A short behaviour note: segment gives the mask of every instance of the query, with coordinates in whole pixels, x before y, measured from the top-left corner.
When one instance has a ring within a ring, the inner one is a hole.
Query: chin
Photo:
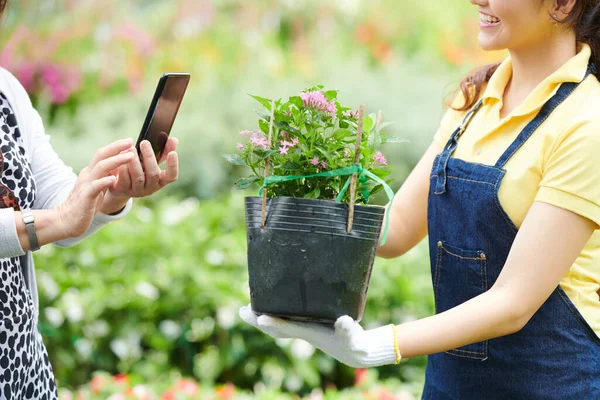
[[[487,38],[478,37],[480,38],[478,40],[480,48],[485,51],[493,51],[502,50],[506,49],[506,46],[499,42],[499,41]]]

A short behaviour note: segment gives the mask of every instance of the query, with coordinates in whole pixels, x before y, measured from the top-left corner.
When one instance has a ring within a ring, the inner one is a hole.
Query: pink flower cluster
[[[301,98],[305,106],[325,113],[335,119],[337,115],[337,109],[336,105],[334,101],[328,102],[322,91],[313,91],[309,92],[301,93]]]
[[[58,105],[66,103],[70,98],[81,86],[82,74],[76,67],[50,63],[39,64],[32,62],[25,62],[14,68],[15,74],[29,94],[37,94],[41,91],[46,93],[49,97],[52,103]]]
[[[260,133],[248,130],[240,131],[240,135],[245,136],[250,136],[250,140],[251,144],[264,149],[267,150],[269,147],[268,139]],[[245,146],[239,142],[236,147],[238,150],[242,150]]]
[[[295,146],[300,142],[297,138],[293,138],[292,142],[286,141],[281,141],[279,150],[280,154],[285,155],[287,155],[289,149],[294,147]]]
[[[320,165],[322,169],[325,169],[327,166],[326,162],[324,160],[322,161],[319,160],[319,157],[315,157],[311,160],[311,164],[315,166],[319,166]]]
[[[343,114],[344,116],[349,118],[358,119],[359,114],[359,110],[353,110],[355,111],[349,110],[347,110],[343,112]]]
[[[375,153],[374,157],[376,162],[383,165],[387,165],[387,161],[384,155],[379,151]]]

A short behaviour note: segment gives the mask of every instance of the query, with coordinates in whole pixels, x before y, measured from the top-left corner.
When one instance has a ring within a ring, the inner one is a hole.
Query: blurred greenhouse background
[[[409,399],[420,396],[425,358],[408,360],[400,366],[369,371],[351,370],[301,342],[273,340],[242,324],[236,310],[249,301],[246,269],[243,194],[232,191],[233,182],[246,172],[230,167],[221,156],[234,148],[241,130],[256,128],[255,103],[246,93],[278,98],[290,96],[315,83],[340,90],[342,102],[355,106],[364,103],[370,113],[382,110],[386,120],[395,122],[388,133],[410,140],[408,144],[390,145],[383,150],[394,169],[394,189],[398,188],[429,144],[443,113],[443,104],[464,74],[477,65],[501,59],[502,54],[482,53],[477,46],[477,14],[468,1],[369,0],[13,0],[2,27],[0,65],[14,73],[28,91],[45,122],[56,151],[77,171],[87,164],[96,149],[120,137],[137,137],[158,78],[165,71],[189,71],[193,77],[172,134],[180,139],[181,180],[150,200],[136,201],[132,214],[74,249],[45,248],[36,257],[42,307],[40,326],[65,400],[78,388],[83,399],[178,399],[295,398],[326,399]],[[367,327],[424,317],[434,311],[425,243],[398,260],[376,261],[363,325]]]

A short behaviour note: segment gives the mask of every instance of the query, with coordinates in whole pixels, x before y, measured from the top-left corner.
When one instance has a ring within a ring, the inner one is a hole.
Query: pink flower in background
[[[283,155],[287,155],[288,153],[289,148],[287,147],[280,147],[279,152]]]
[[[32,94],[35,89],[35,79],[36,67],[34,63],[30,62],[24,62],[15,69],[15,74],[17,78],[29,94]]]
[[[325,161],[322,161],[321,164],[320,163],[322,169],[326,169],[327,165]]]
[[[239,151],[240,150],[244,149],[245,146],[243,144],[239,143],[238,142],[236,147]]]
[[[347,111],[344,111],[343,115],[349,118],[358,119],[359,114],[359,110],[353,110],[355,111],[349,110],[345,110]]]
[[[292,142],[286,141],[281,141],[280,144],[282,146],[290,148],[294,147],[299,143],[298,139],[294,138]]]
[[[156,42],[150,35],[150,34],[132,22],[130,22],[123,25],[116,30],[115,35],[117,40],[131,42],[141,55],[145,57],[150,57],[154,52],[157,46]]]
[[[264,148],[265,150],[269,148],[269,144],[267,138],[259,136],[258,134],[254,133],[253,132],[251,139],[251,143],[256,146]]]
[[[305,106],[325,113],[334,118],[337,116],[337,108],[334,102],[329,102],[321,91],[313,91],[311,92],[303,92],[300,96]]]
[[[346,157],[350,157],[350,153],[348,149],[345,149],[344,152],[344,156]]]
[[[376,162],[381,164],[383,165],[387,165],[387,161],[383,154],[379,151],[375,153],[374,157]]]
[[[318,166],[319,164],[319,159],[318,157],[314,157],[311,161],[311,164],[315,166]]]
[[[255,132],[248,130],[244,130],[240,132],[240,135],[245,136],[249,136],[253,134]]]
[[[292,146],[296,146],[299,142],[299,140],[297,138],[293,138],[292,142]]]

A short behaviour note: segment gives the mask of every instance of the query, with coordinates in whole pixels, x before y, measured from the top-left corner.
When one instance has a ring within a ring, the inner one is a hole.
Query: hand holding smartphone
[[[187,73],[165,73],[160,79],[136,144],[138,154],[141,154],[140,144],[144,140],[148,140],[150,143],[156,156],[157,162],[161,159],[173,125],[190,80],[190,75]]]

